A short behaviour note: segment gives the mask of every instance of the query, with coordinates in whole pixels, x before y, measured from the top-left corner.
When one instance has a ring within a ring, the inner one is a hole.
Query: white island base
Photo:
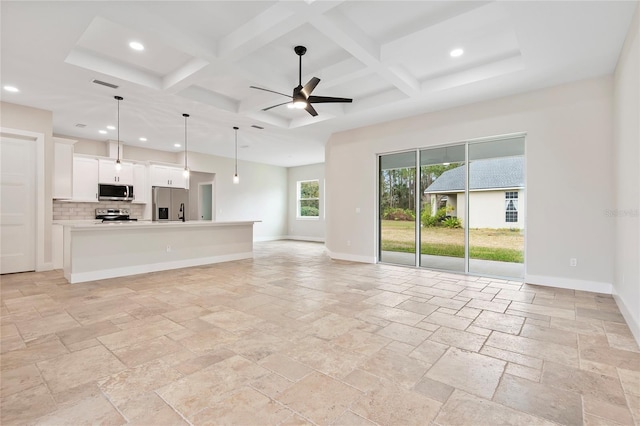
[[[64,226],[64,276],[71,283],[76,283],[216,263],[244,259],[253,258],[253,221],[236,222],[189,221],[187,222],[138,222],[103,224],[77,224]]]

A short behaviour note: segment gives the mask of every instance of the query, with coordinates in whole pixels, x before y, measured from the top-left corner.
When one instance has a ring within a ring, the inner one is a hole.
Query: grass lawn
[[[469,250],[471,259],[477,259],[519,263],[524,263],[524,235],[520,230],[512,231],[508,229],[469,229],[470,246]],[[436,228],[422,228],[421,235],[421,254],[457,257],[464,258],[464,229]],[[382,220],[382,250],[391,251],[414,253],[415,223],[408,221],[386,221]]]

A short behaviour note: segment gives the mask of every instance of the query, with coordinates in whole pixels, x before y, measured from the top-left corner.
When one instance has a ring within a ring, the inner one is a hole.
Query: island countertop
[[[253,258],[253,224],[257,221],[176,221],[162,222],[140,221],[109,223],[86,221],[57,222],[63,226],[64,241],[63,266],[65,278],[71,283],[84,282],[151,272]]]
[[[207,221],[200,220],[196,221],[140,221],[118,222],[84,221],[57,221],[53,223],[72,228],[72,230],[102,230],[129,229],[151,228],[152,229],[183,227],[225,227],[243,225],[252,225],[258,221]]]

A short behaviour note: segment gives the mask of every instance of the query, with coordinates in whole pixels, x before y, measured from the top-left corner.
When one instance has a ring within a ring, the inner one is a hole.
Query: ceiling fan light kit
[[[312,105],[314,103],[351,103],[353,99],[345,98],[322,96],[312,96],[311,94],[320,81],[317,77],[311,78],[303,87],[301,82],[302,74],[302,57],[307,51],[306,46],[294,46],[294,52],[299,56],[299,82],[298,86],[294,88],[291,96],[283,93],[255,86],[249,86],[251,88],[281,95],[292,99],[290,101],[274,105],[263,109],[263,111],[267,111],[273,108],[283,105],[288,105],[289,108],[304,109],[312,116],[319,115]]]

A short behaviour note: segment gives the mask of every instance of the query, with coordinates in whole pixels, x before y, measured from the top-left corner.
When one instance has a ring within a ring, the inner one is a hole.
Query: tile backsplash
[[[53,202],[53,220],[86,220],[95,219],[95,209],[100,208],[126,208],[130,210],[130,216],[133,218],[141,219],[143,216],[145,206],[141,204],[135,204],[124,202],[115,202],[103,201],[95,203],[82,203],[66,202],[55,200]]]

